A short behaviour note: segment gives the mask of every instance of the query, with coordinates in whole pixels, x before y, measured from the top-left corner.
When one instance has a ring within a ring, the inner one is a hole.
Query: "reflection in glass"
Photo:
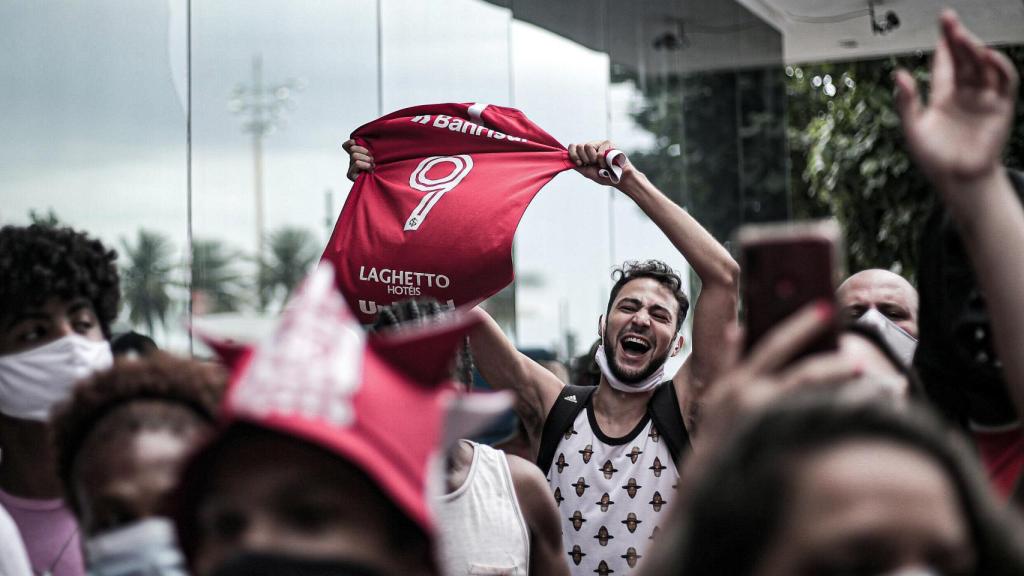
[[[341,144],[356,127],[396,108],[430,102],[480,102],[517,107],[565,144],[611,137],[671,198],[690,210],[723,241],[740,222],[784,218],[788,213],[780,34],[737,5],[709,0],[668,3],[656,12],[646,3],[601,3],[598,9],[578,10],[578,5],[537,0],[339,1],[319,4],[314,12],[275,0],[192,3],[188,21],[185,0],[151,3],[102,0],[88,4],[8,3],[0,7],[0,43],[13,58],[0,63],[8,81],[0,101],[8,113],[0,158],[0,223],[26,223],[33,216],[83,227],[121,251],[126,306],[116,330],[133,328],[156,335],[161,345],[182,350],[189,341],[183,329],[188,301],[203,319],[243,327],[275,316],[302,275],[314,265],[350,188]],[[596,319],[604,310],[612,266],[627,258],[658,257],[686,269],[677,252],[626,197],[586,181],[570,171],[554,179],[527,211],[517,237],[515,261],[519,282],[493,299],[490,308],[519,345],[557,349],[563,357],[580,352],[596,332]],[[187,149],[185,97],[191,87],[192,140]],[[822,88],[844,89],[846,79],[821,77]],[[190,223],[186,166],[190,153],[192,167]]]
[[[181,288],[187,247],[186,120],[178,89],[184,80],[177,64],[185,59],[184,1],[134,2],[100,0],[93,2],[7,2],[0,4],[0,68],[4,83],[0,104],[4,111],[4,138],[0,140],[0,224],[27,224],[33,215],[85,230],[119,252],[124,296],[121,316],[112,328],[115,334],[134,329],[153,335],[161,346],[182,351],[189,341],[183,330],[186,294]]]
[[[323,3],[314,11],[273,0],[192,4],[193,163],[193,245],[192,294],[195,313],[207,328],[237,330],[250,339],[276,315],[300,279],[314,266],[328,238],[350,184],[346,178],[347,158],[340,145],[354,128],[377,116],[377,59],[370,47],[377,45],[377,12],[375,4],[355,0]]]

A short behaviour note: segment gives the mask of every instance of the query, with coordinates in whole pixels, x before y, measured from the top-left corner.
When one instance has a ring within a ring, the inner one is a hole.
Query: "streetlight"
[[[263,138],[273,132],[278,125],[283,124],[282,112],[286,110],[294,110],[295,104],[291,94],[305,89],[305,82],[301,80],[289,79],[279,83],[264,85],[262,75],[262,57],[258,54],[253,56],[251,81],[250,85],[240,84],[236,85],[228,102],[228,109],[235,114],[246,114],[246,119],[242,126],[244,132],[248,132],[252,137],[256,231],[257,236],[256,251],[257,260],[262,263],[264,254],[264,227],[262,145]]]

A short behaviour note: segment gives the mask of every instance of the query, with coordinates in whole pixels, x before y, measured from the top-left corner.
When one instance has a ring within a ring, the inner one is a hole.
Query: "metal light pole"
[[[337,216],[334,212],[333,205],[333,192],[331,188],[327,188],[324,193],[325,199],[325,217],[324,222],[326,233],[326,238],[325,242],[329,240],[333,232],[333,229]]]
[[[295,105],[291,95],[305,87],[303,82],[291,79],[268,86],[264,86],[262,70],[262,57],[258,54],[253,56],[251,81],[249,85],[239,84],[233,90],[228,105],[229,110],[236,114],[247,114],[242,130],[251,134],[253,159],[253,182],[255,206],[256,252],[257,261],[263,263],[265,234],[263,179],[263,139],[279,125],[283,123],[282,111],[294,109]]]

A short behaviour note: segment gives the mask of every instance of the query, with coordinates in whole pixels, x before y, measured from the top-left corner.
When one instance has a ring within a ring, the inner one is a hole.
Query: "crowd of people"
[[[834,298],[808,304],[745,350],[738,293],[743,271],[722,244],[626,160],[616,184],[666,236],[700,279],[700,294],[689,294],[682,276],[662,261],[627,262],[615,270],[606,310],[596,321],[598,343],[574,368],[575,382],[518,350],[483,309],[453,310],[427,298],[384,307],[372,328],[360,327],[324,266],[298,289],[270,338],[245,346],[204,336],[216,359],[182,358],[157,350],[151,341],[110,346],[120,295],[115,253],[85,232],[50,225],[5,226],[0,238],[0,576],[159,575],[515,575],[985,576],[1024,575],[1024,353],[1024,250],[1024,178],[1003,166],[1002,155],[1014,117],[1019,75],[1007,58],[973,38],[951,11],[942,14],[927,103],[905,70],[893,78],[907,149],[941,201],[925,228],[918,287],[886,269],[859,270],[839,285]],[[569,146],[569,159],[584,176],[606,186],[608,141]],[[479,441],[484,425],[510,406],[520,421],[507,452]],[[371,151],[349,141],[350,177],[375,169]],[[675,374],[665,373],[666,360],[683,350],[682,325],[692,315],[692,350]],[[837,328],[836,348],[807,355],[807,344]],[[496,393],[473,391],[474,369]]]

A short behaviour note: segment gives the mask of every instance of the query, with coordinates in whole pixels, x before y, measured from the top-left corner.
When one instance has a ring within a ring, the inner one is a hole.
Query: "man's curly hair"
[[[194,428],[196,424],[208,423],[212,430],[216,423],[227,380],[226,372],[218,365],[180,358],[158,351],[139,359],[117,360],[113,367],[77,384],[70,398],[56,408],[51,421],[51,431],[57,457],[58,472],[67,501],[76,515],[81,513],[73,487],[72,478],[77,455],[91,434],[101,434],[101,446],[116,436],[135,434],[144,429],[169,429],[178,432]],[[164,403],[166,407],[158,408],[154,403]]]
[[[119,276],[115,262],[117,255],[115,251],[107,249],[100,241],[67,227],[34,224],[27,227],[7,226],[0,229],[0,323],[5,322],[26,308],[43,305],[50,298],[56,297],[66,300],[82,297],[90,301],[105,336],[110,337],[110,325],[116,317],[120,300]]]
[[[641,278],[651,278],[668,288],[673,294],[678,304],[678,312],[676,318],[676,331],[680,329],[689,309],[689,301],[682,289],[682,280],[678,273],[665,263],[659,260],[652,259],[644,261],[627,261],[620,267],[613,270],[612,277],[615,283],[612,287],[606,310],[606,316],[610,311],[613,303],[624,285],[633,280]]]

